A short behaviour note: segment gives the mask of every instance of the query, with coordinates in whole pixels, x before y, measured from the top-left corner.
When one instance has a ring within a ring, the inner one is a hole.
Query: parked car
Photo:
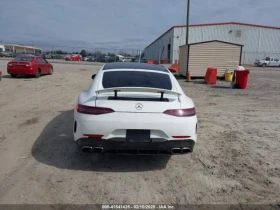
[[[96,58],[94,56],[90,56],[92,57],[89,57],[87,61],[92,62],[96,62]]]
[[[64,58],[66,59],[64,60],[69,61],[82,61],[82,56],[80,55],[70,55]]]
[[[147,60],[143,58],[140,60],[140,63],[147,63]]]
[[[175,77],[164,66],[138,63],[120,63],[106,63],[96,74],[92,76],[93,81],[89,88],[80,94],[76,108],[74,111],[74,125],[73,127],[74,139],[80,150],[87,152],[114,152],[139,154],[156,153],[183,154],[192,152],[197,138],[197,120],[194,103],[183,91]]]
[[[11,52],[6,51],[2,51],[1,53],[0,51],[0,57],[6,57],[4,58],[8,57],[12,57],[13,55],[13,53]]]
[[[7,67],[7,73],[11,75],[14,79],[18,75],[33,75],[37,78],[44,74],[48,74],[52,75],[53,73],[53,66],[47,61],[41,57],[40,56],[26,55],[16,57],[13,61],[8,62]]]
[[[46,57],[44,58],[48,59],[52,59],[52,56],[49,54],[44,56]]]
[[[105,56],[100,56],[96,58],[96,62],[107,62],[107,60]]]
[[[256,66],[260,66],[264,67],[269,66],[279,66],[280,68],[280,62],[278,58],[272,57],[267,57],[265,58],[260,60],[256,60],[255,63]]]
[[[86,56],[82,58],[83,61],[87,61],[91,56]]]
[[[118,56],[110,56],[107,60],[108,63],[117,62],[121,61],[120,60]]]
[[[126,62],[132,62],[132,59],[128,57],[125,58],[121,61]]]

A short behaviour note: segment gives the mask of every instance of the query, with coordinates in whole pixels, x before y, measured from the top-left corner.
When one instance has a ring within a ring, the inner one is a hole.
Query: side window
[[[273,60],[277,62],[280,60],[276,58]]]
[[[40,63],[44,63],[44,62],[41,58],[37,58],[37,62]]]
[[[274,61],[274,58],[271,58],[270,61]]]

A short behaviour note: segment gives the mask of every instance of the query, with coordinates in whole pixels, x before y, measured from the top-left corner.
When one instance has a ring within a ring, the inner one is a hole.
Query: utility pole
[[[189,13],[190,7],[190,0],[187,0],[187,13],[186,28],[186,45],[188,45],[189,37],[189,15],[190,11]]]
[[[141,63],[141,48],[139,51],[139,63]]]
[[[186,45],[190,44],[189,43],[189,24],[190,8],[190,0],[187,0],[187,12],[186,17],[187,15],[186,22]],[[186,66],[186,77],[188,78],[189,75],[188,64]],[[189,45],[188,47],[188,52],[189,50]]]

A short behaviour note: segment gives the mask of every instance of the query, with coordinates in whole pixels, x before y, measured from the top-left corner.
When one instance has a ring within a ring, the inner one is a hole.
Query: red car
[[[35,75],[36,78],[39,78],[41,75],[46,74],[53,74],[53,66],[40,56],[26,55],[22,56],[20,56],[11,61],[7,64],[7,73],[11,75],[11,77],[15,78],[18,74],[25,75]]]
[[[80,55],[68,55],[70,56],[66,56],[65,60],[70,61],[81,61],[82,60],[82,56]]]

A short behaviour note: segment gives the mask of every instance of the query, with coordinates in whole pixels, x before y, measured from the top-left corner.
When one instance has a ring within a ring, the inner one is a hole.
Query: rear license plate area
[[[150,137],[150,132],[151,134],[150,130],[135,130],[130,129],[126,130],[126,141],[131,142],[151,142]]]

